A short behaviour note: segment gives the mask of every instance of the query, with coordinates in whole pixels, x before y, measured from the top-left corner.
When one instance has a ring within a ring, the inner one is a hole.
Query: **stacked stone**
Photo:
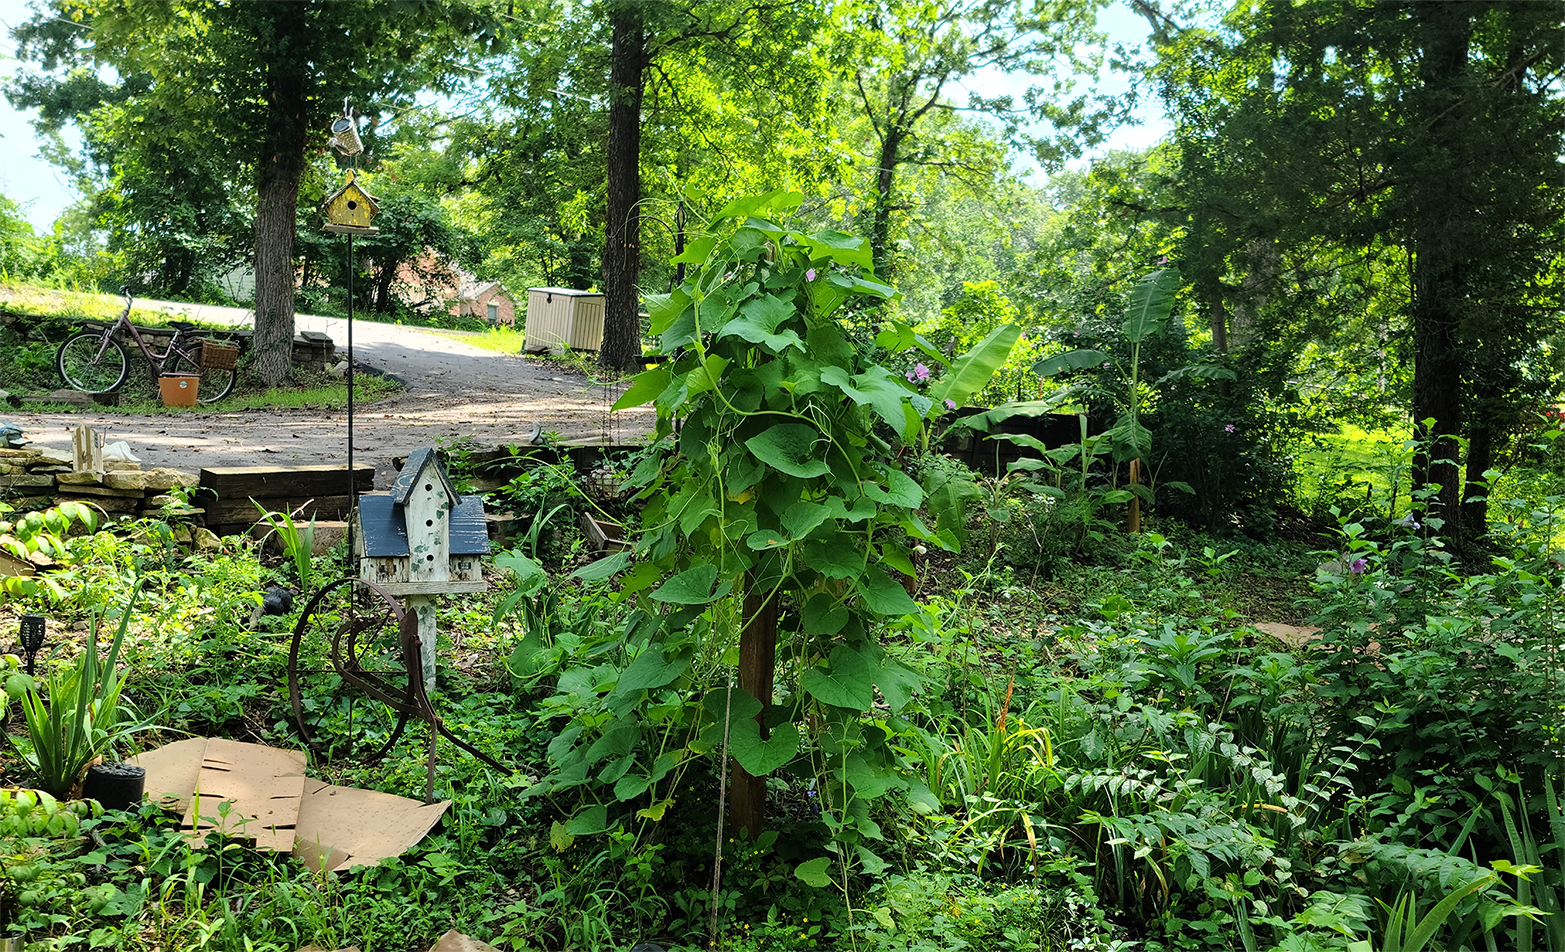
[[[167,491],[177,488],[194,488],[198,483],[198,476],[167,468],[142,471],[141,464],[121,461],[104,461],[105,472],[101,474],[90,472],[57,472],[58,493],[53,500],[57,503],[75,501],[91,504],[109,514],[156,515],[171,507],[183,514],[192,515],[199,511],[189,507]]]
[[[168,468],[161,468],[143,471],[139,462],[105,461],[103,473],[73,471],[72,458],[55,450],[23,448],[19,449],[0,449],[0,498],[4,498],[15,508],[26,510],[40,509],[68,501],[84,502],[112,517],[154,515],[195,516],[203,511],[182,502],[168,491],[178,488],[195,488],[198,484],[198,476]]]
[[[0,498],[10,497],[14,506],[18,500],[13,497],[23,497],[21,508],[47,507],[47,498],[39,499],[35,497],[50,497],[55,493],[58,474],[71,472],[72,460],[68,454],[63,455],[54,450],[24,448],[18,449],[0,448]]]

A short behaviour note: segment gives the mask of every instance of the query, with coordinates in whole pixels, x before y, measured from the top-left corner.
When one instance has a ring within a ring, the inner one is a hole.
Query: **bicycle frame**
[[[129,318],[133,300],[131,294],[125,293],[125,308],[117,320],[105,330],[99,352],[100,359],[107,350],[109,341],[117,333],[128,330],[128,336],[154,371],[160,374],[171,357],[180,353],[193,361],[190,352],[180,347],[184,331],[179,328],[174,328],[167,347],[161,354],[155,352]]]

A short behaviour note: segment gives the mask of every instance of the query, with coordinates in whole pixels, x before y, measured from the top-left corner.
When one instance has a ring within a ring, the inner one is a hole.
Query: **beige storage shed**
[[[546,350],[561,352],[567,349],[598,351],[601,347],[604,322],[605,298],[601,293],[545,287],[529,288],[523,351],[530,352]]]

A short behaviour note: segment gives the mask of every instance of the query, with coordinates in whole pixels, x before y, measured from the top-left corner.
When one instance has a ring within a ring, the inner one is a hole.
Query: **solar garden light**
[[[36,655],[43,645],[45,637],[45,616],[28,614],[21,617],[20,628],[20,645],[26,657],[26,670],[29,677],[34,674],[35,661]]]

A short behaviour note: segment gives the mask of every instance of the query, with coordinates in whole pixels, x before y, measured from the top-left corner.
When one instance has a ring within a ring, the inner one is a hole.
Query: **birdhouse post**
[[[486,590],[479,558],[490,551],[481,496],[459,496],[431,447],[412,452],[389,493],[364,495],[359,499],[355,545],[361,577],[402,600],[417,615],[425,689],[435,686],[436,615],[434,598],[437,594],[477,592]]]

